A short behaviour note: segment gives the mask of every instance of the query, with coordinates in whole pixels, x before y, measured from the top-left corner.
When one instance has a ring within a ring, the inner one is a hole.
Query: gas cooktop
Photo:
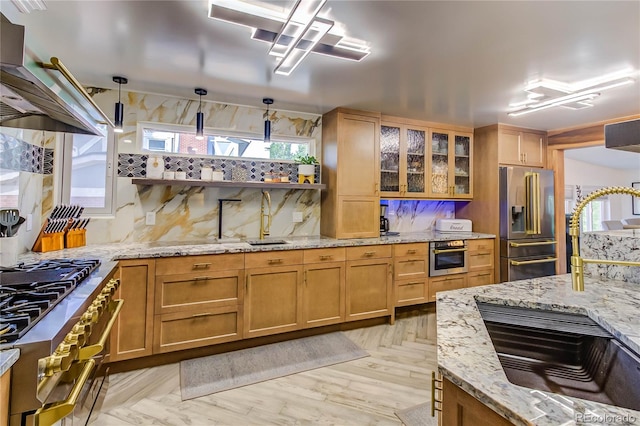
[[[51,310],[54,306],[72,291],[100,265],[100,261],[96,259],[54,259],[31,264],[21,264],[12,268],[0,268],[0,344],[12,342],[20,338]]]

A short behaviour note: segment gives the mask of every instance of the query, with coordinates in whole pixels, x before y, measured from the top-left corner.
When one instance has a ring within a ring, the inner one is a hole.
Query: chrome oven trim
[[[441,249],[437,247],[437,242],[429,242],[429,276],[432,277],[444,276],[453,274],[466,273],[468,272],[469,256],[467,244],[466,240],[455,240],[458,241],[462,241],[462,243],[450,249]],[[435,269],[436,261],[436,256],[447,251],[454,251],[452,250],[464,252],[463,266],[443,269]]]

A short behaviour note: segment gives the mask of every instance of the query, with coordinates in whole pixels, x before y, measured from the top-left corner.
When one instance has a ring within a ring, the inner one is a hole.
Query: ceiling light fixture
[[[633,72],[625,70],[618,72],[572,84],[546,79],[536,80],[527,84],[524,89],[528,94],[526,100],[510,104],[510,108],[516,108],[507,114],[514,117],[558,106],[573,109],[580,109],[593,106],[589,101],[599,96],[602,91],[629,84],[634,83]]]
[[[198,111],[196,115],[196,134],[195,138],[198,140],[204,140],[204,115],[201,110],[202,104],[202,96],[207,95],[207,89],[197,88],[196,87],[195,92],[199,97],[199,102]]]
[[[30,13],[33,11],[42,10],[42,11],[47,9],[46,5],[43,0],[11,0],[16,7],[21,13]]]
[[[317,16],[327,0],[298,0],[288,13],[269,4],[235,0],[210,0],[209,18],[220,20],[252,28],[251,39],[270,43],[269,54],[278,58],[278,63],[274,69],[274,74],[289,75],[302,61],[311,52],[354,61],[360,61],[370,54],[370,49],[366,42],[346,38],[340,29],[342,26],[328,19]]]
[[[267,105],[267,109],[265,113],[264,132],[264,141],[265,143],[269,143],[271,142],[270,138],[271,134],[271,123],[269,119],[269,106],[273,104],[274,100],[271,98],[263,98],[262,102],[266,105]]]
[[[114,115],[115,123],[114,132],[119,133],[123,133],[123,124],[124,110],[123,105],[121,102],[121,84],[128,84],[128,79],[124,77],[118,76],[113,76],[113,81],[118,84],[118,101],[115,105],[115,110]]]

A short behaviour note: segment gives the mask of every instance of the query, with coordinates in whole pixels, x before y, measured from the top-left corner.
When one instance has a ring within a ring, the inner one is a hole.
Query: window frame
[[[217,158],[230,159],[244,161],[270,161],[296,163],[294,160],[272,158],[224,156],[204,154],[195,154],[150,150],[144,148],[144,129],[151,129],[155,130],[179,133],[195,134],[195,129],[193,126],[178,124],[151,122],[149,121],[137,121],[136,138],[136,147],[140,154],[146,155],[155,154],[181,156],[199,158]],[[240,138],[262,139],[265,135],[246,131],[240,131],[221,128],[216,128],[204,127],[204,136],[232,136]],[[271,142],[294,143],[307,143],[309,148],[309,155],[316,156],[316,142],[315,138],[308,136],[296,136],[282,135],[271,133]]]
[[[117,138],[115,133],[111,127],[107,127],[107,133],[103,137],[107,139],[107,143],[105,179],[105,206],[101,208],[91,207],[85,207],[83,211],[83,215],[89,217],[114,217],[117,203],[116,197],[117,173]],[[54,160],[54,170],[61,170],[55,177],[54,198],[58,204],[71,204],[71,177],[73,158],[72,154],[73,148],[73,140],[74,134],[67,133],[63,133],[56,139],[56,152],[61,152],[63,155],[57,156],[59,160]]]

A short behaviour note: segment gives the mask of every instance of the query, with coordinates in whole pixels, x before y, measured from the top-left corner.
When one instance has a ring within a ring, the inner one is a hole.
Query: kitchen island
[[[591,318],[635,352],[640,354],[640,294],[638,284],[590,277],[585,278],[585,292],[572,291],[571,278],[568,274],[437,293],[437,334],[439,371],[443,377],[513,424],[551,426],[589,423],[606,424],[640,424],[640,412],[614,406],[522,387],[509,382],[503,370],[476,303],[483,302],[511,306],[585,314]],[[447,392],[443,395],[446,402]]]
[[[626,229],[622,230],[613,230],[584,233],[581,237],[580,246],[580,253],[583,258],[594,259],[606,259],[610,260],[640,262],[640,229]],[[612,279],[616,279],[630,282],[640,284],[640,267],[633,267],[614,265],[592,264],[585,264],[585,274]]]

